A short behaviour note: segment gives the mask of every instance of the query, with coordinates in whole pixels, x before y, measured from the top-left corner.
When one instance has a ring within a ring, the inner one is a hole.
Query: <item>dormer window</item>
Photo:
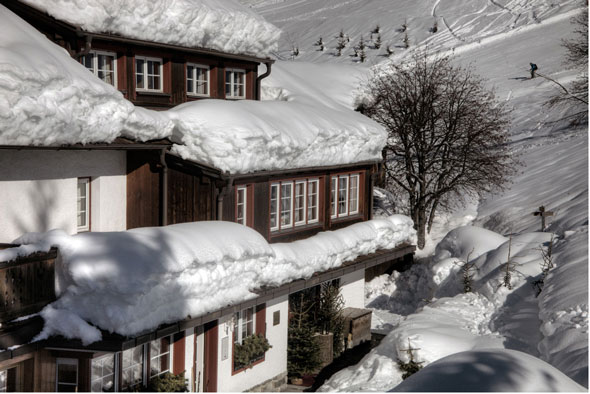
[[[161,58],[156,58],[137,56],[136,55],[135,60],[136,90],[141,91],[149,91],[162,92],[162,66],[163,62]]]
[[[246,78],[246,74],[245,70],[239,69],[226,69],[225,76],[225,94],[226,98],[237,99],[245,99]]]
[[[209,68],[208,66],[189,63],[187,65],[187,94],[197,96],[210,96],[209,87]]]
[[[116,54],[111,52],[97,51],[93,51],[82,57],[81,61],[84,66],[95,75],[104,82],[116,87]]]

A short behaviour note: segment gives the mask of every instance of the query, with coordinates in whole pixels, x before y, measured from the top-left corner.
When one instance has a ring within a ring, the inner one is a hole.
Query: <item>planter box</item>
[[[318,373],[321,369],[333,362],[333,333],[321,334],[315,332],[314,336],[318,342],[320,349],[320,358],[321,362],[320,367],[313,373]]]

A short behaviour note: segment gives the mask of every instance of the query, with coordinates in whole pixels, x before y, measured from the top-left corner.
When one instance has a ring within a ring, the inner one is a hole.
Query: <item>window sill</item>
[[[266,352],[263,357],[260,359],[254,362],[250,365],[236,370],[232,370],[232,376],[245,371],[252,368],[257,365],[260,364],[265,361]]]
[[[352,215],[330,218],[330,222],[332,223],[336,223],[345,222],[349,220],[353,220],[361,218],[363,218],[363,213],[361,212],[359,212]]]
[[[195,94],[187,93],[187,97],[190,98],[209,98],[212,96],[209,94]]]
[[[296,233],[301,231],[305,231],[320,227],[322,227],[323,223],[318,221],[319,222],[316,222],[311,224],[295,226],[284,229],[278,230],[271,230],[270,235],[271,237],[280,236],[288,234]]]
[[[171,94],[162,92],[162,91],[141,90],[136,90],[136,94],[139,96],[140,95],[148,96],[147,95],[152,96],[169,97],[167,98],[171,97]]]

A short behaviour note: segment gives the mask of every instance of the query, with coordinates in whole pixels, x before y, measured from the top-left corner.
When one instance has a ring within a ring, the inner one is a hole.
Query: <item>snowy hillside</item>
[[[335,105],[353,106],[356,86],[370,73],[370,66],[389,61],[400,63],[418,48],[455,56],[453,62],[472,67],[511,109],[511,148],[524,164],[505,191],[473,202],[449,215],[440,215],[422,256],[435,255],[407,272],[377,278],[366,286],[367,305],[373,309],[374,329],[390,335],[358,364],[335,375],[321,389],[331,391],[387,391],[402,381],[396,359],[405,357],[409,339],[412,347],[421,349],[414,354],[426,365],[456,352],[490,347],[523,351],[547,362],[580,384],[588,386],[588,147],[587,126],[572,126],[561,120],[568,112],[563,109],[551,109],[544,104],[560,90],[555,84],[544,78],[529,79],[529,62],[537,63],[541,74],[564,84],[573,81],[581,72],[564,64],[563,39],[572,38],[574,29],[570,19],[579,13],[586,3],[582,1],[541,1],[467,0],[450,2],[430,0],[385,1],[241,0],[284,31],[276,56],[280,58],[265,84],[270,98],[288,100],[306,93],[322,97]],[[542,249],[546,250],[553,234],[553,268],[546,277],[544,289],[537,298],[531,283],[541,277]],[[460,267],[467,258],[477,267],[473,294],[463,294]],[[510,289],[500,285],[509,247],[518,265]],[[555,214],[548,219],[548,233],[540,233],[540,219],[532,214],[542,205]],[[366,63],[351,55],[362,34],[366,42]],[[334,55],[340,30],[351,39],[340,57]],[[376,25],[380,26],[382,48],[374,49],[370,37]],[[491,231],[479,233],[471,227],[459,228],[434,249],[450,230],[470,223]],[[410,48],[402,48],[405,33],[400,30],[406,22]],[[393,56],[384,56],[387,43],[394,50]],[[291,61],[291,49],[297,46],[300,54]],[[326,49],[322,52],[316,43],[321,35]],[[431,31],[436,21],[437,32]]]

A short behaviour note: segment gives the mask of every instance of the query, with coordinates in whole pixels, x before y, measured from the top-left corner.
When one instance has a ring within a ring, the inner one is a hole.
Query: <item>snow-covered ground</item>
[[[581,72],[563,64],[565,51],[561,44],[563,39],[572,38],[574,27],[570,21],[586,3],[582,1],[540,1],[484,0],[447,2],[431,0],[389,2],[384,0],[345,1],[279,0],[242,0],[284,30],[277,56],[285,61],[276,63],[274,87],[281,86],[280,73],[289,74],[290,88],[303,95],[307,88],[337,95],[329,100],[353,107],[356,82],[368,77],[370,66],[386,61],[401,62],[418,48],[453,56],[458,65],[471,65],[512,111],[511,148],[524,164],[507,189],[478,201],[468,201],[465,207],[438,217],[419,264],[405,272],[376,278],[366,286],[366,304],[373,309],[373,329],[390,335],[358,364],[335,375],[321,389],[325,391],[387,391],[402,381],[396,358],[407,359],[407,346],[419,349],[413,354],[426,365],[456,352],[487,348],[518,350],[544,360],[580,384],[588,386],[588,147],[587,126],[575,127],[558,120],[566,114],[565,110],[548,108],[545,104],[560,89],[544,78],[529,79],[529,62],[537,63],[541,74],[567,84]],[[541,277],[542,248],[546,249],[554,233],[553,258],[554,267],[546,277],[544,289],[537,298],[531,283]],[[378,23],[383,47],[375,50],[371,41],[367,42],[367,60],[364,64],[351,54],[362,33],[366,42]],[[463,294],[461,265],[468,259],[473,264],[473,293]],[[512,290],[502,286],[509,245],[516,267],[511,279]],[[547,233],[540,233],[540,219],[532,214],[542,205],[556,214],[548,219]],[[320,64],[328,70],[326,83],[320,84],[312,77],[311,88],[305,84],[313,67],[320,68]],[[334,55],[338,33],[342,30],[351,40],[340,57]],[[411,48],[402,48],[403,33],[400,29],[405,20]],[[384,56],[384,48],[388,43],[395,52],[389,57]],[[298,46],[300,53],[293,61],[290,53],[293,46]],[[315,43],[321,35],[325,46],[323,53]],[[514,385],[512,390],[530,390],[532,386]],[[555,388],[561,390],[578,390],[566,384]],[[300,81],[300,88],[294,87],[291,81]],[[438,31],[430,32],[436,20]]]

